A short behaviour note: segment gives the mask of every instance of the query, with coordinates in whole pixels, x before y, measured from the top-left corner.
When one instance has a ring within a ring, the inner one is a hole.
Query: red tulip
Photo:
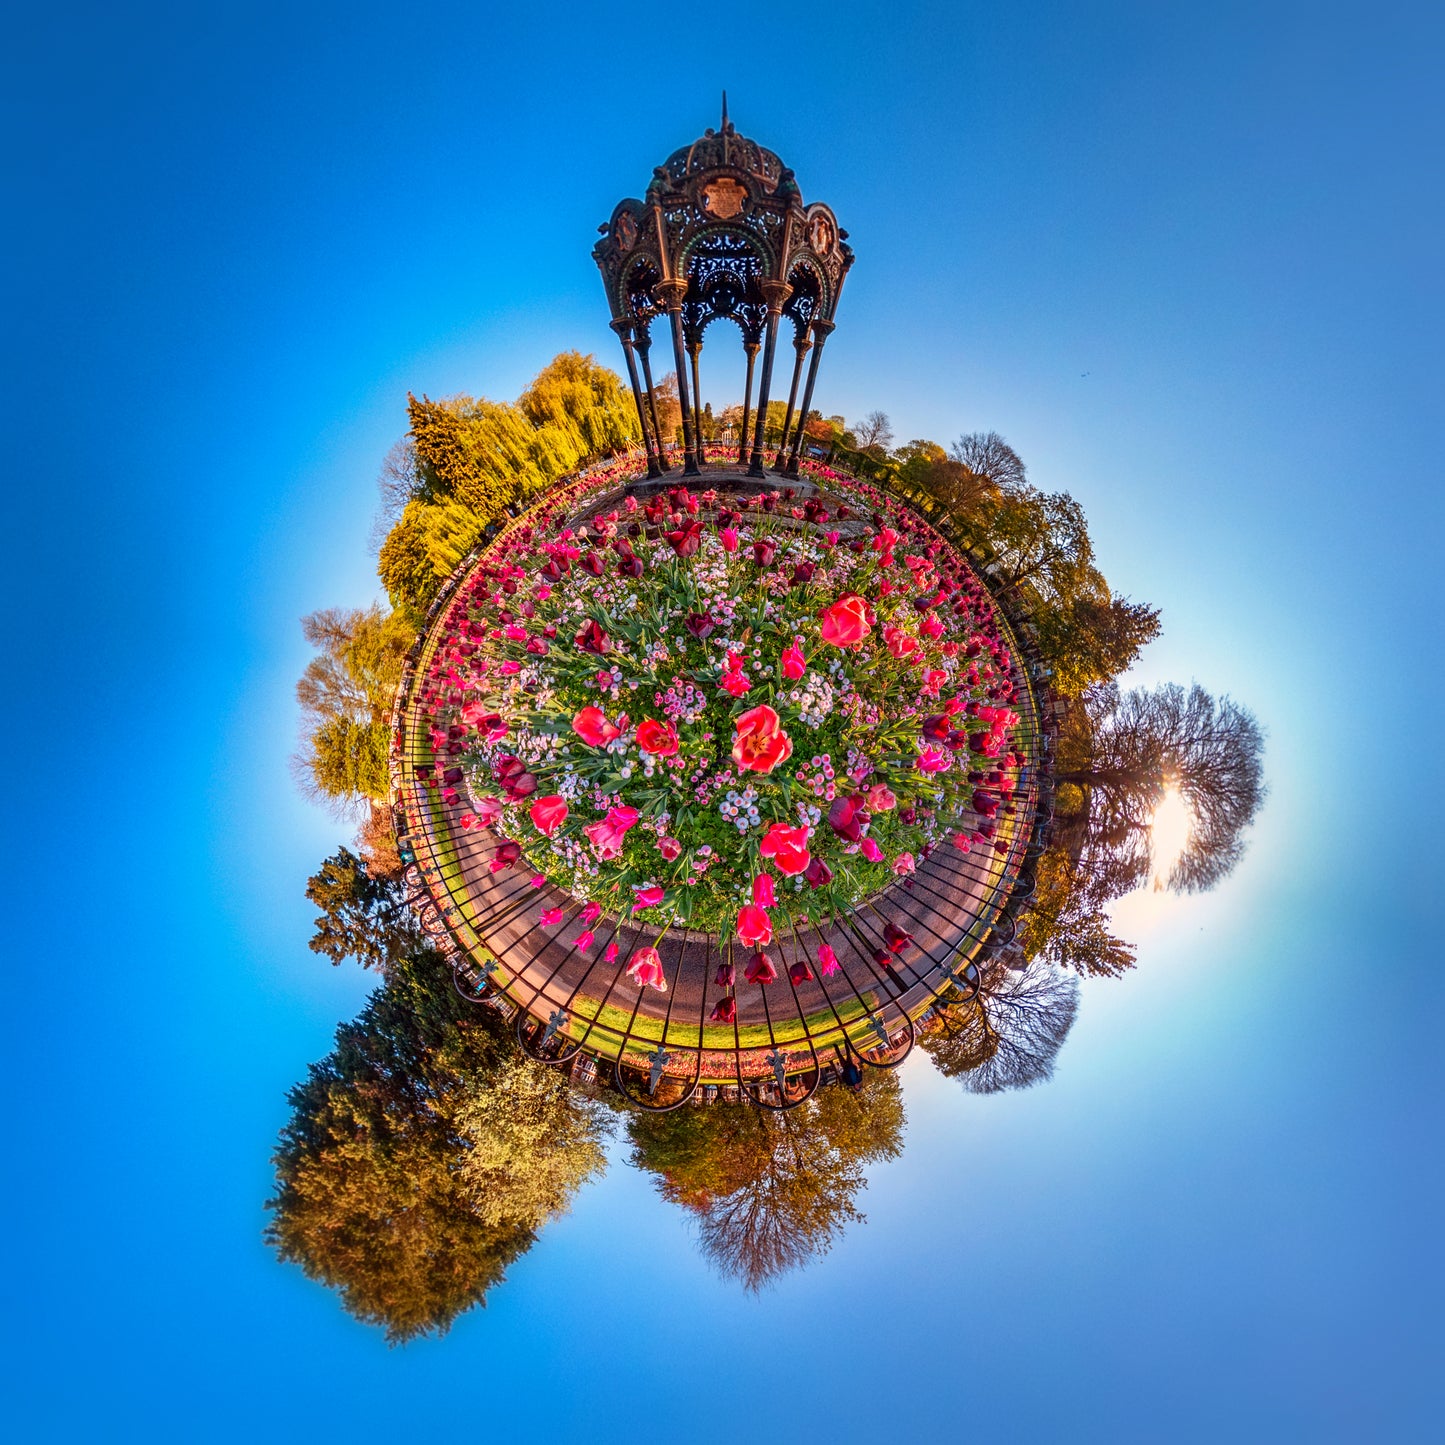
[[[867,821],[867,811],[859,797],[839,796],[830,807],[828,815],[829,824],[837,835],[850,842],[857,842],[861,837],[861,825]]]
[[[572,727],[585,744],[594,747],[604,746],[620,736],[620,730],[607,720],[601,708],[594,705],[590,705],[581,709],[572,720]]]
[[[846,594],[822,613],[821,637],[824,642],[843,648],[859,646],[871,630],[867,604],[864,599],[856,594]]]
[[[820,858],[812,857],[804,871],[804,875],[810,886],[814,889],[825,886],[831,882],[833,875],[831,870]]]
[[[612,641],[602,627],[594,620],[589,620],[575,638],[575,644],[580,650],[598,655],[604,655],[612,650]]]
[[[732,1023],[736,1021],[736,999],[730,995],[719,1000],[712,1011],[710,1017],[713,1022],[726,1023]]]
[[[765,985],[777,980],[777,970],[765,952],[759,951],[753,954],[745,971],[745,977],[748,982]]]
[[[584,830],[592,844],[595,854],[600,861],[608,861],[619,856],[626,832],[637,822],[638,812],[634,807],[612,807],[604,819],[590,824]]]
[[[741,670],[730,668],[725,670],[719,681],[719,687],[733,697],[740,697],[751,689],[751,682]]]
[[[661,991],[667,991],[667,986],[660,957],[655,947],[646,946],[636,950],[628,964],[626,972],[641,986],[650,986]]]
[[[771,874],[764,872],[754,878],[752,885],[752,896],[754,904],[764,908],[775,906],[777,902],[773,878]]]
[[[781,823],[772,823],[761,842],[759,850],[762,856],[772,859],[779,871],[789,876],[795,876],[809,867],[810,855],[807,845],[808,837],[806,828],[801,826],[791,826]]]
[[[738,936],[744,945],[768,944],[772,942],[773,930],[770,917],[764,909],[754,904],[745,904],[739,909],[737,921]]]
[[[569,809],[567,804],[560,795],[548,795],[533,802],[529,811],[529,816],[536,827],[546,836],[551,837],[568,815]]]
[[[790,967],[789,974],[791,982],[795,985],[814,979],[814,975],[808,963],[804,959],[799,959]]]
[[[635,899],[632,911],[634,914],[645,909],[653,907],[662,902],[664,897],[664,889],[658,885],[650,885],[645,887],[638,887],[634,889]]]
[[[642,751],[659,756],[672,756],[678,752],[679,744],[675,725],[671,722],[662,722],[652,719],[646,719],[638,727],[636,737],[637,744]]]
[[[735,724],[736,729],[731,755],[739,768],[767,774],[792,755],[792,742],[782,728],[779,716],[773,708],[762,703],[737,717]]]

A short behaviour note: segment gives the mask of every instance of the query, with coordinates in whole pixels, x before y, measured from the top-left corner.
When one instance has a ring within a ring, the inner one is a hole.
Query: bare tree
[[[1251,713],[1225,696],[1217,701],[1196,683],[1187,690],[1175,683],[1121,694],[1116,683],[1089,688],[1084,697],[1092,754],[1087,764],[1059,771],[1058,782],[1078,784],[1089,792],[1089,821],[1085,860],[1096,896],[1114,897],[1146,881],[1150,867],[1150,825],[1167,790],[1176,789],[1191,814],[1189,838],[1164,883],[1173,892],[1195,892],[1210,889],[1234,868],[1246,850],[1242,836],[1267,795],[1262,773],[1263,732]]]
[[[1029,1087],[1051,1077],[1057,1055],[1077,1016],[1079,984],[1076,977],[1037,959],[1018,971],[996,962],[986,973],[984,987],[975,1001],[948,1009],[943,1031],[922,1037],[921,1045],[942,1073],[957,1078],[972,1093],[993,1093]]]
[[[377,481],[381,504],[372,526],[370,542],[373,551],[378,551],[405,508],[407,502],[420,495],[421,481],[415,447],[410,437],[403,437],[390,448],[382,462]]]
[[[966,434],[960,438],[949,448],[952,458],[999,489],[1022,488],[1026,483],[1026,470],[1023,461],[1010,445],[996,432]]]
[[[869,451],[886,451],[894,436],[889,418],[883,411],[874,410],[854,425],[853,430],[860,450]]]

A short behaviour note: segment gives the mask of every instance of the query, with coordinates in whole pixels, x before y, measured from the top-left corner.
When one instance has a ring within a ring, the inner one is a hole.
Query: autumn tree
[[[517,1051],[493,1071],[468,1079],[456,1118],[470,1145],[459,1157],[458,1168],[481,1219],[489,1225],[538,1229],[548,1220],[566,1211],[580,1186],[604,1172],[606,1163],[600,1140],[609,1122],[601,1107],[570,1088],[561,1072],[534,1061]]]
[[[556,443],[556,455],[571,454],[562,470],[569,470],[581,460],[598,457],[629,448],[641,440],[635,404],[617,374],[598,364],[592,356],[573,351],[560,354],[537,375],[518,400],[518,407],[539,433],[553,427],[566,444]]]
[[[1196,683],[1187,690],[1175,683],[1124,693],[1113,683],[1090,688],[1083,701],[1089,736],[1088,763],[1060,769],[1058,782],[1076,784],[1087,791],[1089,806],[1087,865],[1094,871],[1098,896],[1116,896],[1145,881],[1151,866],[1151,823],[1168,789],[1176,791],[1187,807],[1190,823],[1188,839],[1163,882],[1173,892],[1195,892],[1210,889],[1233,869],[1245,851],[1244,833],[1267,795],[1262,774],[1263,733],[1253,715],[1227,697],[1216,700]]]
[[[358,1019],[337,1031],[336,1048],[288,1095],[291,1111],[274,1156],[277,1178],[265,1237],[282,1259],[299,1265],[309,1277],[337,1290],[349,1314],[384,1328],[390,1344],[445,1331],[459,1314],[480,1303],[504,1278],[507,1265],[530,1248],[541,1225],[567,1204],[573,1186],[597,1170],[597,1134],[566,1116],[565,1101],[544,1102],[553,1136],[541,1151],[527,1147],[527,1130],[497,1133],[496,1109],[476,1102],[520,1086],[529,1118],[546,1095],[499,1016],[463,1002],[451,989],[446,960],[424,947],[397,961]],[[487,1160],[488,1189],[508,1206],[493,1210],[480,1200],[477,1179],[465,1166],[472,1152]],[[560,1167],[557,1155],[575,1150],[576,1161]]]
[[[1136,964],[1135,948],[1112,933],[1105,900],[1089,875],[1088,870],[1062,846],[1049,847],[1038,863],[1035,894],[1020,921],[1018,939],[1027,959],[1036,958],[1089,977],[1118,977]]]
[[[755,1291],[784,1272],[826,1252],[847,1226],[864,1218],[853,1201],[865,1182],[863,1165],[899,1155],[904,1117],[897,1077],[869,1070],[861,1094],[829,1086],[792,1111],[774,1112],[742,1104],[717,1104],[704,1109],[682,1109],[661,1115],[633,1114],[628,1123],[633,1163],[656,1174],[663,1197],[688,1209],[695,1218],[700,1249],[715,1267]]]
[[[384,799],[388,786],[387,757],[388,752],[387,719],[412,636],[409,624],[374,607],[367,609],[326,609],[302,618],[303,635],[317,650],[297,684],[297,697],[301,707],[303,749],[297,760],[298,774],[312,792],[345,808],[356,807],[362,799]]]
[[[1115,595],[1106,600],[1091,591],[1083,595],[1070,596],[1039,610],[1035,620],[1040,651],[1049,661],[1053,670],[1052,684],[1058,692],[1076,698],[1093,684],[1106,682],[1128,670],[1143,647],[1160,633],[1159,609]]]

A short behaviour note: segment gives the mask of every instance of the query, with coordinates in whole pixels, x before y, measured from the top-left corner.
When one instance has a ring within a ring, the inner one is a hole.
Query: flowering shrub
[[[663,928],[672,922],[732,934],[753,955],[744,977],[763,984],[778,976],[764,949],[795,920],[815,922],[912,873],[938,845],[1006,849],[1000,821],[1012,813],[1022,762],[1013,667],[991,598],[966,563],[919,518],[867,485],[829,473],[818,495],[692,493],[681,487],[586,508],[587,485],[575,487],[492,543],[450,602],[421,692],[437,764],[423,766],[464,809],[461,826],[493,830],[492,870],[522,866],[573,894],[588,924],[604,912]],[[627,970],[640,984],[662,985],[655,953],[640,948]],[[825,975],[837,967],[828,949],[818,959]]]

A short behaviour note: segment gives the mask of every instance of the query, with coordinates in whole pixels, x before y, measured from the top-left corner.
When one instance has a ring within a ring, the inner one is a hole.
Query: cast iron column
[[[621,319],[611,322],[612,329],[617,332],[624,350],[630,384],[638,414],[647,460],[649,479],[660,475],[655,445],[640,387],[634,350],[631,323]]]
[[[687,281],[681,278],[675,277],[658,283],[653,289],[653,294],[668,312],[672,333],[675,364],[684,435],[684,475],[696,475],[700,473],[693,420],[687,380],[687,364],[682,325],[682,302],[687,290]]]
[[[812,324],[811,330],[816,338],[808,375],[797,434],[786,467],[786,472],[794,477],[798,474],[799,453],[806,420],[812,401],[817,371],[826,339],[835,327],[835,322],[818,318]]]
[[[745,389],[738,460],[741,464],[747,462],[749,451],[749,440],[748,436],[754,365],[759,346],[758,342],[744,340],[743,344],[747,359]]]
[[[774,461],[775,470],[784,471],[789,433],[794,412],[803,360],[804,356],[812,346],[805,329],[803,333],[795,338],[796,358],[778,452]]]
[[[636,338],[634,345],[641,362],[657,451],[658,464],[661,471],[665,473],[670,470],[670,464],[668,460],[657,407],[655,389],[650,367],[650,336],[646,330],[641,330]]]
[[[758,284],[768,305],[768,317],[764,343],[762,372],[759,390],[758,411],[748,476],[764,477],[766,473],[764,466],[765,432],[771,375],[775,353],[777,331],[782,307],[793,291],[785,280],[764,280]]]

